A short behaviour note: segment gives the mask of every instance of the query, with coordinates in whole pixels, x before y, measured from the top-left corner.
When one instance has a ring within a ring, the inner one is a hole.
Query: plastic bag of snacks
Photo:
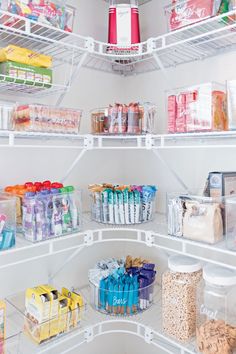
[[[91,301],[96,310],[109,314],[118,315],[134,315],[150,307],[153,301],[155,277],[156,277],[155,265],[148,260],[144,260],[140,258],[133,258],[129,255],[126,259],[115,259],[111,258],[97,262],[94,268],[89,271],[89,278],[91,290]]]
[[[118,185],[104,184],[102,185],[90,185],[89,189],[91,193],[92,205],[92,219],[98,222],[110,224],[124,225],[125,224],[137,224],[151,221],[153,217],[155,209],[155,200],[157,188],[155,186],[147,185],[140,186],[132,185]]]
[[[93,134],[143,134],[152,133],[154,129],[154,122],[156,114],[156,106],[152,104],[148,103],[138,104],[140,103],[131,103],[128,105],[122,104],[111,105],[107,108],[103,108],[92,111],[91,116],[91,126]]]
[[[231,10],[235,5],[234,0],[172,0],[170,5],[168,5],[165,9],[166,14],[168,23],[168,27],[170,31],[172,31],[192,24],[203,20],[207,18],[225,13]]]
[[[80,127],[80,123],[82,114],[81,110],[72,109],[68,108],[59,108],[52,106],[43,105],[35,104],[29,104],[25,105],[17,105],[14,110],[13,117],[13,128],[16,130],[31,131],[40,132],[63,133],[68,134],[66,133],[78,134]]]

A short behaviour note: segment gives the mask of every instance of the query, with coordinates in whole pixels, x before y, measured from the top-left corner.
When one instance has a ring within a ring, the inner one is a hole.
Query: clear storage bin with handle
[[[226,239],[227,247],[231,250],[236,251],[236,222],[235,224],[236,216],[236,197],[234,196],[226,198],[225,214],[226,224]]]
[[[211,244],[215,244],[223,239],[225,219],[224,208],[224,198],[217,198],[205,197],[200,195],[187,193],[180,194],[176,193],[169,193],[167,196],[168,234],[177,237],[181,237],[195,241],[199,241]]]
[[[5,250],[11,248],[15,246],[16,228],[16,199],[13,197],[5,193],[0,193],[0,251]]]
[[[13,129],[21,131],[28,131],[50,133],[79,134],[82,111],[77,109],[66,108],[37,104],[31,104],[21,105],[17,104],[14,109],[13,118]]]
[[[113,135],[122,134],[126,135],[127,134],[131,135],[148,134],[153,133],[154,129],[154,123],[156,115],[157,110],[155,105],[150,103],[130,103],[129,105],[121,104],[110,105],[109,107],[105,108],[96,109],[91,112],[91,129],[93,134],[109,134]]]
[[[163,328],[166,334],[182,342],[187,342],[195,335],[196,323],[196,301],[197,289],[202,278],[202,265],[198,260],[184,256],[175,255],[170,257],[168,260],[168,270],[163,274],[162,281],[162,310]]]
[[[200,353],[207,354],[231,354],[236,352],[236,271],[231,269],[224,268],[214,265],[206,265],[203,270],[203,281],[199,289],[197,303],[197,349]]]

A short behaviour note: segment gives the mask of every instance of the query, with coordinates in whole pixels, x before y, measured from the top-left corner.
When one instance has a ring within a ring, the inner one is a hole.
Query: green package
[[[21,84],[32,85],[39,87],[50,88],[52,83],[52,69],[41,68],[24,64],[11,61],[6,61],[8,62],[0,63],[0,81],[13,82]]]

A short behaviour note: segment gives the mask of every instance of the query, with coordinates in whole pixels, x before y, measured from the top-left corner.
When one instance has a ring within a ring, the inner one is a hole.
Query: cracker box
[[[58,302],[59,306],[58,307],[58,333],[63,333],[67,331],[68,330],[67,321],[69,310],[70,299],[65,296],[61,295],[59,295]]]
[[[64,288],[62,288],[62,294],[67,297],[71,300],[69,306],[69,313],[68,324],[69,328],[77,327],[78,323],[80,319],[80,309],[83,305],[83,300],[81,295],[74,292],[70,292],[68,289]]]
[[[58,319],[59,301],[58,303],[59,294],[57,290],[53,287],[49,285],[42,285],[41,288],[45,291],[47,292],[50,297],[50,337],[52,337],[58,335]]]
[[[35,342],[40,343],[50,338],[50,314],[51,298],[48,292],[40,287],[33,288],[29,288],[26,290],[25,305],[26,318],[25,325],[25,332],[30,335],[30,336]]]

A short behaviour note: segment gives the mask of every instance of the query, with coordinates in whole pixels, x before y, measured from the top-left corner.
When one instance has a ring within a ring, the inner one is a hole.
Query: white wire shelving
[[[88,286],[78,290],[88,302],[86,308],[81,314],[81,322],[77,329],[42,344],[38,346],[31,341],[24,333],[20,333],[24,319],[24,293],[14,295],[8,299],[7,304],[10,308],[9,313],[9,320],[19,331],[19,337],[15,336],[11,339],[11,343],[6,342],[6,346],[8,350],[6,354],[59,354],[69,354],[74,352],[83,344],[91,342],[100,336],[111,334],[122,333],[136,336],[142,339],[149,345],[153,345],[158,349],[168,354],[195,354],[194,341],[186,345],[180,343],[166,336],[163,331],[161,321],[161,293],[160,288],[156,285],[154,304],[147,310],[140,314],[128,317],[116,317],[102,314],[94,310],[89,303],[90,295],[90,291]]]
[[[235,34],[236,26],[236,9],[220,16],[210,18],[203,21],[157,37],[153,38],[122,51],[114,47],[111,51],[111,46],[107,43],[94,40],[93,38],[81,36],[74,33],[70,33],[14,15],[0,10],[1,47],[10,44],[8,43],[26,47],[53,56],[54,60],[54,67],[64,64],[72,65],[73,79],[76,76],[74,70],[77,70],[78,65],[101,71],[120,74],[125,76],[174,67],[181,64],[197,60],[201,60],[208,57],[235,50],[236,46],[236,38]],[[72,73],[68,77],[67,86],[71,84]]]
[[[168,235],[166,222],[164,215],[157,215],[154,221],[144,224],[132,226],[118,226],[110,225],[110,226],[99,224],[90,220],[90,216],[85,213],[83,217],[84,221],[83,230],[77,233],[36,243],[31,243],[23,238],[21,235],[17,235],[16,246],[12,249],[1,252],[0,263],[0,270],[26,263],[67,252],[69,255],[62,267],[50,275],[51,282],[61,270],[81,252],[94,245],[105,243],[123,242],[136,243],[152,248],[163,250],[168,255],[172,253],[190,255],[203,261],[231,268],[235,268],[236,260],[236,252],[227,249],[224,241],[214,245],[210,245],[181,238],[173,237]]]
[[[80,134],[69,134],[49,133],[18,131],[0,130],[0,147],[13,148],[63,149],[102,150],[128,150],[141,149],[145,150],[184,149],[203,149],[232,148],[236,148],[236,131],[218,132],[192,133],[168,134],[127,135],[102,135]]]

